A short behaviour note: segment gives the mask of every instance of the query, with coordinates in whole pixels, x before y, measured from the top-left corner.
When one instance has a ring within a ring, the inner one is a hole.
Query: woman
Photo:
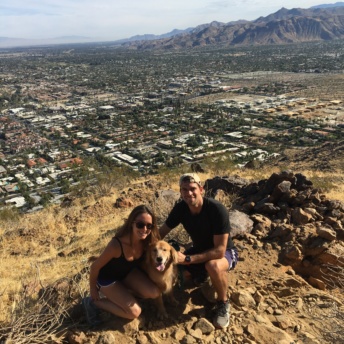
[[[141,314],[141,309],[135,297],[156,299],[159,295],[160,291],[144,272],[139,269],[139,265],[142,261],[145,250],[150,243],[159,239],[156,218],[151,210],[144,205],[141,205],[134,208],[127,219],[124,224],[99,257],[94,262],[91,266],[90,273],[90,290],[91,298],[84,299],[83,302],[88,320],[93,325],[97,323],[95,306],[100,309],[104,310],[121,317],[129,319],[137,318]]]

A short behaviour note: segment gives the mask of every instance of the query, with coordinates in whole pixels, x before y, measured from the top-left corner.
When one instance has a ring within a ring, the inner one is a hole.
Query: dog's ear
[[[145,250],[145,254],[144,258],[145,264],[148,264],[151,258],[151,249],[154,244],[155,243],[150,243],[146,246]]]
[[[178,254],[176,250],[171,246],[171,252],[170,250],[171,254],[171,257],[173,261],[173,263],[177,264],[178,262]]]

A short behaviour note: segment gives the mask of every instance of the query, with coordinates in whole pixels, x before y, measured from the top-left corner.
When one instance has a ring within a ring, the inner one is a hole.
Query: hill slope
[[[229,273],[231,304],[231,325],[226,331],[214,330],[211,324],[212,303],[206,300],[201,290],[194,287],[191,281],[187,279],[182,282],[182,288],[175,291],[181,306],[175,308],[167,304],[169,319],[162,321],[157,319],[153,304],[150,300],[142,301],[143,313],[140,319],[129,323],[104,313],[102,317],[104,322],[97,329],[89,330],[80,303],[81,297],[88,294],[88,257],[99,254],[132,208],[119,207],[131,202],[117,202],[118,198],[129,200],[134,204],[149,203],[154,209],[158,217],[159,223],[163,222],[175,199],[173,189],[178,196],[177,173],[167,176],[155,176],[146,180],[133,181],[131,185],[122,190],[114,190],[111,196],[94,199],[67,199],[61,207],[52,208],[15,220],[1,221],[1,295],[0,308],[2,312],[0,338],[19,342],[25,338],[32,338],[32,342],[71,343],[112,343],[123,340],[127,343],[240,343],[246,342],[267,343],[339,343],[343,329],[343,289],[344,283],[343,268],[337,267],[337,281],[334,285],[323,281],[318,268],[319,252],[329,252],[321,258],[336,256],[335,250],[344,249],[343,242],[338,233],[343,233],[344,207],[334,211],[327,207],[334,206],[338,203],[329,202],[325,195],[318,195],[311,183],[302,177],[303,183],[296,183],[292,198],[285,193],[284,213],[287,219],[292,202],[307,209],[312,215],[306,224],[298,224],[296,217],[289,223],[284,221],[280,214],[265,212],[272,207],[266,204],[265,211],[249,211],[250,217],[254,222],[253,232],[233,238],[240,252],[240,261],[235,270]],[[255,202],[259,203],[257,196],[264,199],[273,182],[294,180],[296,173],[281,174],[269,179],[272,166],[265,171],[265,179],[251,185],[249,180],[245,192],[234,197],[219,192],[217,197],[229,207],[249,210],[247,197],[255,197]],[[322,222],[316,213],[327,219],[328,235],[333,231],[337,231],[338,239],[319,239],[315,227]],[[227,175],[256,176],[264,177],[261,171],[228,171]],[[180,228],[171,235],[183,246],[188,243],[188,238]],[[303,261],[313,267],[312,277],[297,275],[302,273]],[[291,247],[298,247],[300,257],[295,254]],[[274,198],[274,207],[279,204],[275,194]],[[206,297],[210,297],[209,291],[205,290]],[[201,175],[204,180],[210,175]]]

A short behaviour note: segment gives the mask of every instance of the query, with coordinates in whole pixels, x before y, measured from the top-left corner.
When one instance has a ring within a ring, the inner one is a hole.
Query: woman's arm
[[[99,273],[100,269],[108,263],[112,258],[116,258],[120,256],[121,252],[120,246],[117,240],[112,239],[107,246],[101,254],[92,264],[90,268],[90,274],[89,278],[90,286],[90,292],[92,300],[100,300],[99,295],[97,287],[97,280]]]

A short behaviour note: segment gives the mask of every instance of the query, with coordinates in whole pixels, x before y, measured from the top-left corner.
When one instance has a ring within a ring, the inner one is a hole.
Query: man
[[[199,285],[206,281],[209,275],[213,287],[217,294],[217,302],[215,316],[213,320],[215,326],[219,328],[226,328],[229,324],[229,318],[228,279],[227,272],[236,265],[238,258],[237,251],[229,235],[230,229],[228,210],[219,202],[213,199],[202,196],[203,188],[199,176],[194,173],[188,173],[181,176],[179,182],[182,201],[175,205],[164,224],[160,227],[160,234],[163,239],[170,231],[181,223],[191,238],[194,246],[184,252],[184,254],[178,251],[179,264],[182,264],[190,272],[195,284]]]

